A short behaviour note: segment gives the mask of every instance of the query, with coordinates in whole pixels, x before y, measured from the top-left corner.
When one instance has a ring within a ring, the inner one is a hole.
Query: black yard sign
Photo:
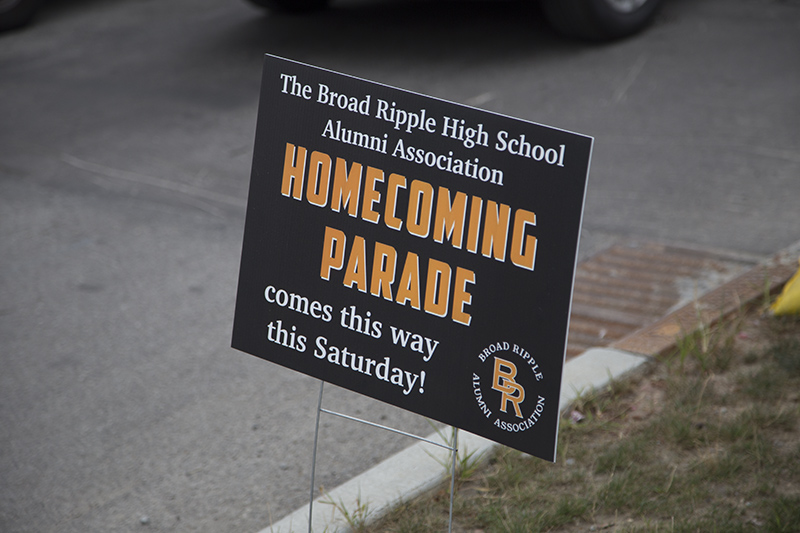
[[[460,428],[548,460],[554,460],[559,417],[558,407],[577,250],[592,142],[589,137],[448,102],[267,55],[264,68],[233,331],[232,347],[281,365]]]

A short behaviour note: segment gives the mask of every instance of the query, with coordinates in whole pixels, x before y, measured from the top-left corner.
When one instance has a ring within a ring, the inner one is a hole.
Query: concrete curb
[[[565,363],[559,409],[564,411],[580,394],[605,387],[610,382],[638,368],[654,356],[662,355],[675,349],[677,340],[704,325],[710,325],[768,293],[776,292],[796,271],[800,245],[798,241],[740,276],[707,293],[696,301],[674,311],[650,326],[644,328],[606,348],[593,348]],[[400,503],[410,500],[438,486],[449,477],[449,450],[421,441],[385,460],[369,470],[318,498],[313,504],[312,532],[348,532],[350,528],[343,510],[352,514],[364,509],[366,521],[375,520]],[[270,533],[307,532],[309,525],[309,508],[307,504],[261,532]],[[485,457],[496,444],[479,436],[459,431],[459,454]],[[443,436],[436,433],[427,437],[431,441],[443,443]]]

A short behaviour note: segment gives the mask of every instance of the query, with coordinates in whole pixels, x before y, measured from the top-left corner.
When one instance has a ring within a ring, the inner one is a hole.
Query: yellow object
[[[798,270],[786,284],[781,293],[771,307],[771,311],[776,315],[796,314],[800,313],[800,267]]]

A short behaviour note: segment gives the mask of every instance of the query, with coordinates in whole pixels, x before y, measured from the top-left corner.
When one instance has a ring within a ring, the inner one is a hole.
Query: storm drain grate
[[[576,274],[568,340],[567,357],[572,357],[594,347],[606,346],[658,320],[670,311],[691,301],[734,277],[755,264],[755,260],[731,253],[690,249],[654,243],[616,245],[578,264]]]

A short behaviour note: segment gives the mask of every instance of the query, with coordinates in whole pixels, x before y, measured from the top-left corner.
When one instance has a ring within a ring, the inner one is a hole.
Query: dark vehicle
[[[556,30],[571,37],[590,40],[608,40],[626,37],[641,30],[650,24],[663,0],[539,0],[548,21]],[[327,6],[329,0],[248,0],[261,7],[288,12],[301,12],[321,9]]]
[[[25,25],[32,19],[42,0],[0,0],[0,31],[11,29]]]
[[[625,37],[640,31],[650,23],[663,0],[539,0],[548,21],[556,30],[568,36],[591,40],[607,40]],[[31,20],[43,0],[0,0],[0,31],[23,26]],[[327,6],[329,0],[248,0],[253,4],[266,8],[288,12],[301,12],[322,9]]]

